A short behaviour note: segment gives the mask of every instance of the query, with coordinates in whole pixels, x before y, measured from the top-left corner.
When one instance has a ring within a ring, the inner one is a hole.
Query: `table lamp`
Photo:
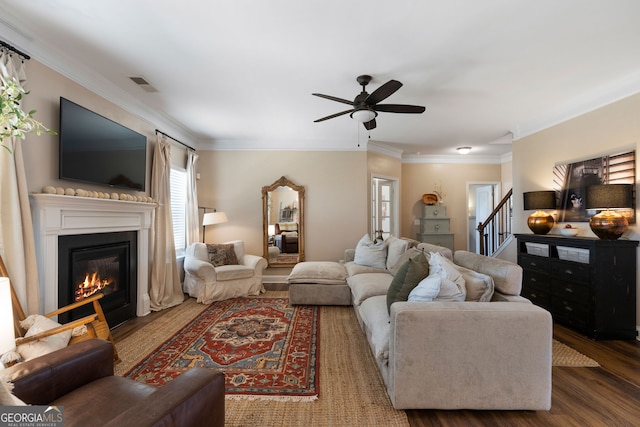
[[[556,209],[555,191],[534,191],[523,193],[524,206],[524,210],[535,210],[535,212],[528,217],[527,224],[528,226],[534,234],[546,234],[552,229],[555,222],[554,217],[543,210],[546,209]]]
[[[629,209],[633,207],[632,194],[633,189],[631,184],[602,184],[593,186],[587,187],[585,197],[585,208],[589,210],[601,210],[601,212],[592,216],[589,222],[590,227],[596,236],[604,240],[617,240],[628,228],[628,222],[626,218],[614,210],[620,209]]]

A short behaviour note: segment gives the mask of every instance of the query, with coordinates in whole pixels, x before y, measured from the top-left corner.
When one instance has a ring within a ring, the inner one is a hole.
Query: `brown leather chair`
[[[114,375],[114,351],[111,342],[98,339],[91,339],[16,365],[3,371],[14,384],[13,393],[27,404],[64,406],[64,427],[93,425],[108,426],[224,426],[225,415],[224,374],[220,371],[204,368],[193,368],[162,387],[155,387]]]

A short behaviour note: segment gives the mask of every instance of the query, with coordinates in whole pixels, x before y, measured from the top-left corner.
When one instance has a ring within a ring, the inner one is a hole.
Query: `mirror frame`
[[[279,187],[288,187],[298,192],[299,217],[298,232],[298,262],[302,262],[305,260],[304,239],[304,208],[305,190],[304,186],[297,185],[283,176],[270,185],[262,187],[263,221],[263,256],[267,261],[269,266],[280,267],[288,267],[293,266],[297,263],[282,263],[269,261],[268,248],[268,204],[267,197],[269,192],[273,191]]]

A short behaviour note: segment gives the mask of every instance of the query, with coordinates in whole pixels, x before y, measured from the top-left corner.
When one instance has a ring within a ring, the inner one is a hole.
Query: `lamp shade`
[[[556,209],[555,191],[550,191],[539,191],[527,192],[523,193],[524,206],[524,210]]]
[[[603,184],[587,187],[585,197],[585,205],[586,209],[603,210],[632,208],[632,184]]]
[[[356,110],[349,115],[355,120],[362,123],[366,123],[376,118],[377,114],[375,111],[371,110],[365,108],[365,109]]]
[[[9,278],[5,277],[0,277],[0,354],[13,350],[15,346],[14,324],[10,284]]]
[[[205,213],[203,216],[203,226],[218,224],[228,222],[228,218],[224,212],[208,212],[210,213]]]

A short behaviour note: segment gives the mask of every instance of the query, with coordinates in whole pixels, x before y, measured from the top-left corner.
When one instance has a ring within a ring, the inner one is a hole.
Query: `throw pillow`
[[[384,242],[374,242],[370,239],[369,235],[365,234],[356,245],[354,261],[357,264],[382,269],[386,269],[386,264],[387,248]]]
[[[421,280],[428,276],[429,272],[429,264],[424,253],[420,252],[419,254],[405,262],[400,268],[394,277],[387,292],[387,307],[389,314],[391,305],[396,302],[408,300],[408,296]]]
[[[438,253],[432,252],[430,255],[429,266],[431,274],[441,277],[440,291],[438,295],[435,299],[437,301],[464,301],[466,296],[466,290],[464,278],[454,265],[449,260]]]
[[[408,259],[412,258],[421,253],[423,253],[423,251],[414,247],[407,250],[400,256],[396,262],[389,270],[391,274],[395,276],[402,265],[408,261]],[[426,255],[428,261],[428,253]]]
[[[442,279],[442,277],[432,274],[421,280],[418,284],[410,293],[408,297],[408,301],[413,302],[430,302],[434,300],[438,295],[440,291]]]
[[[464,278],[467,295],[465,300],[470,301],[487,302],[491,301],[494,291],[494,282],[491,276],[463,267],[456,265],[456,268],[460,271],[463,278]]]
[[[394,266],[402,255],[408,250],[409,241],[397,238],[393,236],[389,236],[386,240],[385,243],[387,247],[387,252],[386,267],[389,271]]]
[[[33,342],[17,345],[17,351],[25,361],[35,358],[63,348],[67,346],[72,334],[71,329]],[[25,335],[26,338],[37,334],[60,326],[60,324],[51,319],[41,315],[31,315],[21,322],[21,327],[29,327],[23,325],[31,325]]]
[[[229,243],[227,244],[207,244],[207,250],[210,263],[217,267],[224,265],[238,265],[238,260],[236,256],[234,248],[234,244]]]

